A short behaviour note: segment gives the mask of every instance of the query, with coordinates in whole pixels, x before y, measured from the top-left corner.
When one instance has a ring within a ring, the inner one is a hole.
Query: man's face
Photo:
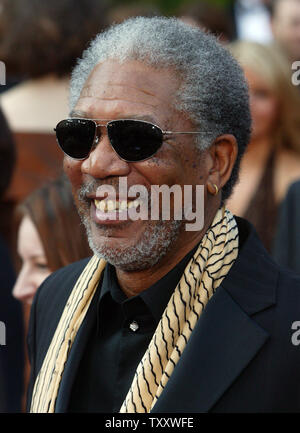
[[[282,46],[290,60],[293,61],[300,60],[300,0],[279,0],[274,12],[274,15],[272,24],[274,36],[278,43]]]
[[[170,245],[179,248],[196,233],[184,231],[184,221],[146,219],[142,220],[104,220],[100,218],[96,208],[99,203],[95,202],[97,188],[103,185],[112,185],[118,191],[119,179],[126,179],[129,188],[134,185],[141,185],[150,191],[152,185],[190,185],[205,184],[208,175],[205,162],[205,153],[200,153],[193,144],[195,135],[177,135],[165,139],[162,146],[154,156],[142,162],[129,163],[121,160],[111,147],[105,127],[101,127],[101,139],[84,161],[78,161],[66,156],[64,160],[64,168],[70,179],[78,208],[86,227],[91,245],[94,251],[117,267],[127,270],[137,270],[151,267],[168,253]],[[191,122],[174,108],[175,97],[179,83],[170,70],[158,71],[139,62],[132,61],[121,64],[114,61],[107,61],[96,66],[86,82],[73,113],[74,117],[84,117],[94,119],[137,119],[150,121],[165,130],[178,131],[193,131],[194,127]],[[118,207],[123,198],[117,196]]]

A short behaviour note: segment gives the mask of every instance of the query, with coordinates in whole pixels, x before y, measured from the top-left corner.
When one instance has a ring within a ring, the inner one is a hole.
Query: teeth
[[[139,200],[129,201],[123,200],[119,201],[109,200],[101,200],[95,199],[94,201],[96,208],[104,212],[112,211],[117,210],[124,210],[129,209],[133,207],[136,208],[140,205],[140,201]]]
[[[127,208],[127,202],[126,200],[122,200],[119,205],[119,209],[124,210],[128,209]]]
[[[115,202],[111,200],[108,200],[107,203],[107,210],[109,211],[113,211],[117,209],[118,209],[118,202]]]
[[[107,205],[106,201],[104,200],[101,201],[97,203],[99,203],[99,209],[102,211],[106,211]]]

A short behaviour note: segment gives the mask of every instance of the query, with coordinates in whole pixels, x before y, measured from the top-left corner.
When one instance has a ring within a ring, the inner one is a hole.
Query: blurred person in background
[[[249,85],[251,113],[253,122],[251,139],[247,150],[241,163],[240,180],[228,202],[229,209],[237,215],[246,217],[255,227],[266,248],[271,252],[272,250],[277,221],[278,207],[285,196],[289,185],[300,177],[300,96],[296,87],[292,85],[289,66],[287,60],[276,47],[272,47],[253,42],[240,41],[231,44],[230,49],[243,68]]]
[[[27,330],[31,304],[36,291],[39,286],[50,273],[66,265],[87,257],[92,254],[87,241],[85,232],[74,204],[70,186],[65,176],[61,176],[46,183],[31,193],[17,208],[18,230],[17,249],[21,264],[19,273],[13,289],[13,296],[24,303],[24,320],[27,334]],[[27,385],[29,372],[28,360],[26,358],[25,377],[25,382]]]
[[[192,3],[190,6],[184,5],[184,6],[179,13],[180,19],[188,24],[200,27],[201,29],[209,31],[218,37],[221,42],[227,42],[232,40],[234,35],[233,24],[231,17],[225,9],[206,0],[203,0],[196,3]]]
[[[290,62],[299,61],[300,59],[300,0],[273,0],[271,10],[271,21],[274,38],[277,43],[282,49],[286,56],[289,58]]]
[[[230,10],[234,25],[234,39],[243,40],[249,40],[267,44],[273,40],[270,18],[270,0],[237,0],[232,3]]]
[[[23,333],[23,325],[21,304],[12,297],[12,290],[15,280],[15,274],[11,252],[9,245],[1,230],[0,235],[0,320],[5,328],[4,344],[1,337],[0,354],[0,413],[21,411],[23,387],[23,374],[24,356]],[[0,161],[1,165],[0,178],[0,199],[2,201],[9,185],[15,164],[15,146],[12,135],[2,111],[0,109]],[[5,216],[5,206],[1,206],[1,221]],[[4,228],[8,228],[8,220]]]
[[[18,206],[17,213],[20,221],[18,233],[18,253],[23,263],[13,291],[14,296],[21,301],[31,303],[37,288],[46,277],[52,272],[71,263],[87,257],[92,254],[87,242],[86,235],[74,203],[69,183],[64,174],[59,178],[49,181],[33,192]]]
[[[104,1],[96,0],[58,0],[47,2],[36,0],[27,0],[25,5],[23,0],[0,0],[1,11],[0,18],[2,25],[2,36],[0,46],[0,58],[6,64],[7,75],[17,76],[24,81],[2,96],[3,109],[6,114],[11,127],[15,131],[53,132],[53,127],[61,117],[68,112],[68,93],[69,74],[78,57],[90,39],[102,29],[106,23]]]
[[[59,175],[62,158],[57,148],[53,129],[59,119],[68,114],[68,85],[70,72],[77,59],[92,37],[106,26],[106,0],[54,0],[50,2],[35,0],[0,0],[0,58],[6,65],[7,78],[18,77],[20,83],[1,94],[2,107],[15,137],[18,157],[16,169],[8,195],[13,202],[18,203],[46,179]]]
[[[138,0],[133,2],[132,0],[128,2],[127,1],[116,3],[111,7],[107,11],[107,21],[111,24],[115,24],[120,23],[125,20],[131,17],[143,16],[148,17],[161,15],[160,8],[155,6],[154,4],[149,3],[145,3]]]

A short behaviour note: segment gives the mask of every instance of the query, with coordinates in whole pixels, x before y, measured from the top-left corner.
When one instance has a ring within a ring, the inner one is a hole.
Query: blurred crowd
[[[68,84],[72,68],[90,40],[107,26],[133,16],[151,16],[164,14],[159,2],[133,2],[106,0],[53,0],[49,2],[37,0],[0,0],[0,59],[6,66],[6,85],[0,85],[0,264],[0,320],[6,324],[6,345],[0,346],[0,412],[19,412],[24,410],[28,369],[25,338],[32,299],[39,285],[53,271],[72,262],[91,255],[72,197],[70,186],[62,171],[62,153],[57,146],[53,129],[59,120],[68,117]],[[241,64],[248,82],[253,123],[251,140],[241,164],[240,180],[228,202],[228,207],[234,214],[245,217],[254,225],[266,248],[280,264],[300,273],[300,199],[300,111],[300,87],[292,79],[296,62],[300,60],[300,0],[241,0],[222,2],[194,0],[182,2],[175,12],[176,16],[188,23],[215,34]]]

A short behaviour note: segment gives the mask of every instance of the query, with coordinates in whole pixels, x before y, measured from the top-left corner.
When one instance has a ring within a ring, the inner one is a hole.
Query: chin
[[[121,238],[118,240],[115,238],[104,237],[95,236],[94,230],[90,230],[90,225],[86,225],[89,244],[94,254],[110,263],[117,268],[126,271],[139,271],[151,268],[166,256],[171,246],[177,239],[180,233],[181,221],[156,221],[155,224],[147,224],[138,239],[135,232],[135,238]]]

